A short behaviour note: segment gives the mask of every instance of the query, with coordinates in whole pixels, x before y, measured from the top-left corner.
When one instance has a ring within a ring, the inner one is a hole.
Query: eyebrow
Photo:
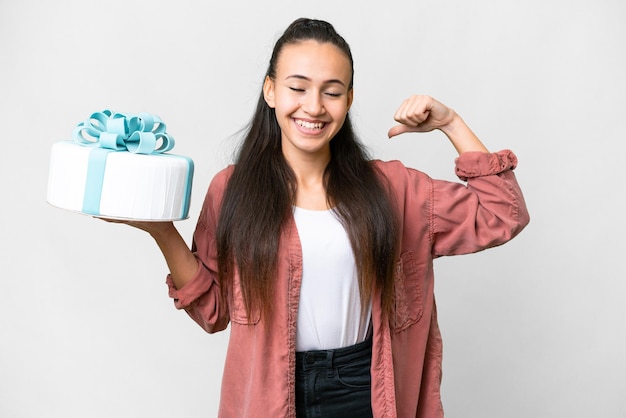
[[[308,77],[307,77],[303,75],[295,74],[286,77],[285,80],[291,79],[293,78],[308,81],[313,81]],[[345,87],[345,83],[342,81],[338,79],[332,79],[324,81],[324,84],[339,84]]]

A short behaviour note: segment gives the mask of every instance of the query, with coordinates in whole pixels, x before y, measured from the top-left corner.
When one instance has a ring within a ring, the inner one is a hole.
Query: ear
[[[266,76],[263,86],[263,90],[264,98],[266,102],[270,108],[275,108],[275,100],[274,96],[275,86],[274,80],[272,79],[268,76]]]

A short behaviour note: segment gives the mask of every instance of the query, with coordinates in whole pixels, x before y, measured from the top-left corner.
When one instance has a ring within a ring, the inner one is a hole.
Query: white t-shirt
[[[364,341],[367,336],[371,314],[371,302],[365,316],[361,315],[360,294],[354,256],[348,235],[336,214],[332,210],[318,211],[304,209],[295,207],[294,216],[302,247],[303,257],[303,273],[297,321],[296,351],[303,351],[342,348]]]

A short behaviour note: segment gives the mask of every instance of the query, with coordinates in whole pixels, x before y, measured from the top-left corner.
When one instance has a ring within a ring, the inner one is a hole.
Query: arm
[[[154,222],[107,220],[108,222],[124,223],[147,232],[154,238],[166,261],[170,271],[167,280],[169,295],[173,298],[178,309],[185,309],[189,316],[208,332],[212,333],[225,329],[228,323],[228,310],[221,306],[219,288],[216,283],[216,271],[206,265],[214,266],[213,260],[203,259],[192,252],[172,222]],[[210,239],[206,237],[206,226],[199,222],[194,240],[194,247],[200,245],[202,255],[214,252],[208,248]]]
[[[172,222],[150,222],[122,221],[125,223],[149,233],[156,242],[164,256],[170,270],[167,280],[170,296],[174,301],[177,308],[182,309],[209,333],[215,332],[225,329],[229,322],[229,308],[223,302],[218,281],[217,262],[217,251],[215,243],[215,231],[220,202],[230,171],[225,170],[213,179],[206,195],[194,234],[193,242],[191,250],[187,245]]]
[[[196,274],[198,269],[198,261],[172,222],[153,222],[106,220],[110,222],[124,223],[149,233],[155,241],[163,255],[169,268],[171,277],[177,289],[184,287]]]
[[[431,188],[432,203],[431,222],[433,242],[433,256],[438,256],[470,253],[505,243],[519,233],[529,223],[529,216],[521,190],[512,171],[517,166],[517,160],[514,154],[507,150],[491,154],[456,112],[428,96],[412,96],[403,102],[395,114],[394,119],[401,124],[389,130],[389,137],[409,132],[428,132],[438,128],[445,134],[460,155],[456,162],[456,173],[459,178],[468,182],[466,186],[459,183],[434,180]]]
[[[522,231],[529,222],[529,216],[522,192],[513,171],[517,164],[517,157],[509,150],[503,150],[495,153],[469,152],[464,153],[456,159],[456,174],[468,184],[438,180],[432,180],[432,220],[433,256],[439,256],[471,253],[506,243]]]

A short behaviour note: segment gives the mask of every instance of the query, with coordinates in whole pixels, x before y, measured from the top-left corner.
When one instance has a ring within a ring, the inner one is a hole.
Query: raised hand
[[[423,95],[413,95],[404,101],[395,113],[394,118],[399,124],[391,128],[388,133],[389,138],[408,132],[428,132],[437,129],[441,130],[449,139],[459,154],[471,151],[488,152],[487,149],[470,129],[456,112],[429,96]]]
[[[423,95],[413,95],[404,101],[395,113],[394,118],[400,125],[395,126],[389,130],[388,136],[391,137],[408,132],[428,132],[435,129],[439,129],[451,123],[456,115],[454,111],[431,97]]]

